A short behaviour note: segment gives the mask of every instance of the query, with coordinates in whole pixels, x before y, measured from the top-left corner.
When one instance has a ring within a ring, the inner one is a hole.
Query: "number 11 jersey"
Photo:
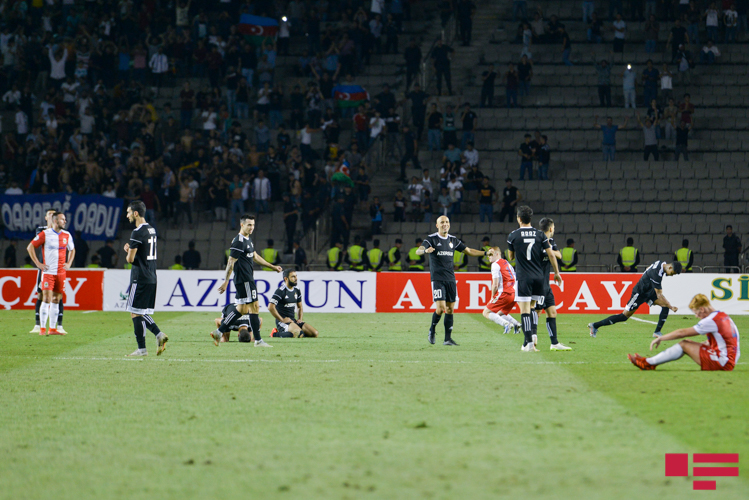
[[[132,266],[130,279],[131,283],[152,284],[157,284],[156,270],[157,264],[157,237],[156,230],[147,223],[143,223],[134,229],[131,234],[129,244],[130,248],[137,250]]]
[[[548,276],[544,277],[544,271],[543,258],[546,253],[545,250],[550,248],[549,240],[542,231],[531,227],[521,227],[512,232],[508,237],[508,248],[515,253],[516,265],[516,272],[518,281],[527,280],[544,279],[548,280]]]

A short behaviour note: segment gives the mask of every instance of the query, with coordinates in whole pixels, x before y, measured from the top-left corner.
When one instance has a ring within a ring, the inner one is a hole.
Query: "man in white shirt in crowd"
[[[265,173],[262,169],[258,171],[258,175],[255,179],[253,185],[253,196],[255,200],[256,213],[267,213],[269,210],[269,203],[271,196],[271,185],[269,179],[265,177]]]
[[[158,52],[152,55],[149,65],[152,72],[153,80],[153,84],[152,88],[155,94],[158,95],[160,89],[163,84],[163,80],[169,68],[168,60],[167,56],[163,52],[163,48],[159,46]]]
[[[474,165],[479,165],[479,153],[474,147],[473,142],[467,142],[467,146],[466,150],[462,153],[465,160],[466,164],[469,168]]]

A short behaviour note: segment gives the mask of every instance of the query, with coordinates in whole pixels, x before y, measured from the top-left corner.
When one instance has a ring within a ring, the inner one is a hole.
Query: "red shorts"
[[[499,297],[497,301],[495,302],[490,301],[487,305],[487,308],[492,312],[505,315],[509,314],[513,308],[515,304],[515,292],[503,292]]]
[[[42,290],[50,290],[56,293],[63,293],[64,289],[64,284],[66,280],[66,276],[64,273],[55,275],[43,273],[42,276],[40,285]]]
[[[702,371],[733,371],[736,362],[729,357],[729,358],[725,365],[721,365],[717,360],[718,356],[717,352],[706,345],[700,345],[700,363]],[[711,359],[712,356],[717,359]]]

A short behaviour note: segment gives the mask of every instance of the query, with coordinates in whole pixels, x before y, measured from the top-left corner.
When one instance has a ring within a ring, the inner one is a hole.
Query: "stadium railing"
[[[741,267],[737,266],[732,266],[716,265],[714,266],[704,266],[702,272],[704,273],[708,273],[712,272],[719,273],[727,272],[732,273],[742,273]]]
[[[576,268],[583,272],[612,272],[612,267],[608,265],[602,264],[597,265],[577,265]]]
[[[422,90],[426,92],[429,84],[435,76],[434,69],[431,63],[432,54],[438,40],[442,40],[444,44],[448,45],[452,43],[455,37],[456,29],[456,18],[452,13],[445,26],[441,31],[440,36],[435,39],[423,60],[421,65],[422,69],[420,77]],[[406,89],[406,94],[407,92],[411,89]]]

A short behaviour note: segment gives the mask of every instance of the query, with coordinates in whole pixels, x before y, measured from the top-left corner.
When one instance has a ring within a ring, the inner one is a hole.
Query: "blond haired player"
[[[740,356],[740,342],[738,329],[728,314],[714,309],[705,295],[697,293],[690,302],[689,307],[700,321],[693,327],[680,329],[652,340],[650,347],[651,351],[665,341],[685,339],[652,357],[646,358],[636,353],[627,357],[636,366],[642,370],[654,370],[658,365],[679,359],[686,353],[690,357],[699,365],[703,371],[732,371]],[[707,339],[701,343],[683,338],[698,335],[706,335]]]
[[[41,280],[41,286],[43,297],[43,302],[40,308],[40,335],[64,335],[65,333],[57,330],[57,324],[59,312],[59,304],[62,300],[67,270],[71,267],[75,254],[75,250],[72,237],[64,228],[66,223],[66,215],[56,211],[49,219],[52,225],[38,234],[27,246],[27,251],[35,265],[42,271]],[[43,246],[43,263],[38,260],[35,249]],[[49,319],[49,328],[46,327]],[[67,260],[65,255],[69,252]]]
[[[491,299],[481,314],[486,318],[501,326],[504,326],[504,333],[507,334],[514,330],[517,334],[520,328],[520,323],[509,315],[515,304],[515,283],[516,279],[514,270],[510,264],[503,258],[499,247],[491,247],[494,252],[490,258],[491,266],[492,283],[491,288]]]

